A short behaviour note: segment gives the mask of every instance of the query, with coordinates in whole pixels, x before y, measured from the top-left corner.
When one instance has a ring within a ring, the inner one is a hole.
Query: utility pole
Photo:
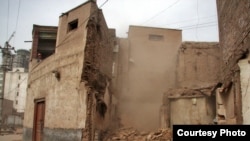
[[[0,73],[1,78],[0,78],[2,81],[2,85],[0,87],[0,129],[2,128],[4,120],[3,109],[4,95],[5,79],[6,72],[12,70],[13,54],[12,55],[11,50],[14,50],[15,52],[15,48],[10,45],[9,43],[12,38],[13,37],[14,37],[15,32],[13,32],[9,39],[6,41],[4,47],[0,46],[0,47],[2,54],[2,64],[0,68]]]

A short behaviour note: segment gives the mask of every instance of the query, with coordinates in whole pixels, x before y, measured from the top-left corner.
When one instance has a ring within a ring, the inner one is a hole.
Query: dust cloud
[[[129,54],[133,56],[133,62],[128,62],[127,66],[128,70],[123,77],[123,81],[121,91],[119,97],[119,113],[121,120],[121,124],[127,127],[132,127],[142,131],[153,131],[159,129],[160,125],[160,108],[162,104],[163,93],[168,89],[174,87],[176,76],[175,78],[176,61],[177,51],[171,52],[167,49],[159,46],[159,48],[147,48],[147,50],[131,49],[132,54]],[[124,64],[126,65],[126,61]]]

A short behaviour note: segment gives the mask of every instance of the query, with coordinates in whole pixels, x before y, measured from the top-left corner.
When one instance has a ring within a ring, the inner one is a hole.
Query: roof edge
[[[96,2],[92,0],[89,0],[71,9],[66,12],[63,12],[59,17],[63,16],[63,15],[67,14],[72,11],[80,7],[89,3],[93,3],[96,4]]]
[[[166,28],[160,27],[147,26],[133,25],[129,25],[129,28],[132,27],[147,28],[151,28],[158,29],[170,30],[183,31],[180,29]]]

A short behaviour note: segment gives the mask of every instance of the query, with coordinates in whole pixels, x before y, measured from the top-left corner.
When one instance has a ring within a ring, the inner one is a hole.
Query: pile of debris
[[[125,141],[156,141],[154,140],[161,141],[171,141],[172,135],[171,129],[159,129],[158,131],[154,132],[141,132],[131,127],[129,128],[121,128],[117,130],[114,131],[116,132],[109,133],[104,140],[107,141],[118,141],[116,140]]]

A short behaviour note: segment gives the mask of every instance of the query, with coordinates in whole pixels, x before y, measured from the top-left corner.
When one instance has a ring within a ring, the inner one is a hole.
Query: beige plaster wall
[[[128,48],[124,48],[124,52],[128,51],[128,53],[123,53],[125,61],[121,61],[126,64],[124,64],[124,68],[125,74],[127,70],[127,77],[123,86],[127,88],[120,96],[120,111],[123,124],[134,127],[140,130],[153,130],[159,128],[159,108],[161,104],[161,100],[163,92],[168,88],[175,86],[175,68],[177,52],[182,40],[181,31],[177,30],[157,28],[134,26],[130,26],[128,34]],[[150,34],[157,37],[153,39],[149,38]],[[123,42],[123,45],[126,46],[126,42]],[[126,71],[126,65],[128,66]],[[157,39],[160,35],[161,37]]]
[[[26,108],[24,122],[24,126],[29,128],[33,128],[34,104],[34,99],[45,98],[46,107],[45,110],[45,127],[52,128],[82,128],[85,126],[86,112],[86,88],[83,82],[81,82],[81,76],[83,68],[84,54],[84,49],[86,42],[85,40],[87,31],[86,26],[87,21],[85,21],[88,17],[90,13],[90,9],[91,3],[77,8],[70,11],[69,15],[62,15],[60,18],[57,42],[56,53],[35,65],[31,68],[29,73],[28,88],[27,92],[28,92]],[[79,19],[79,25],[77,29],[67,33],[67,29],[68,22],[78,17]],[[60,80],[57,80],[53,71],[56,71],[60,73]]]
[[[215,113],[212,108],[212,107],[210,106],[215,104],[215,101],[206,97],[195,97],[191,98],[186,98],[170,99],[170,123],[171,127],[170,125],[171,128],[173,124],[213,124],[213,120],[215,117]]]
[[[220,48],[218,43],[214,42],[183,42],[181,47],[178,53],[177,72],[177,79],[176,83],[177,87],[197,88],[209,86],[213,85],[219,82],[220,81],[221,63],[221,53]]]
[[[250,91],[249,86],[250,88],[249,80],[250,82],[250,76],[249,74],[250,70],[250,66],[249,61],[250,57],[248,56],[249,57],[241,60],[240,60],[238,64],[240,68],[240,78],[242,99],[242,112],[243,120],[243,124],[250,124],[250,108],[249,110],[250,104]]]

